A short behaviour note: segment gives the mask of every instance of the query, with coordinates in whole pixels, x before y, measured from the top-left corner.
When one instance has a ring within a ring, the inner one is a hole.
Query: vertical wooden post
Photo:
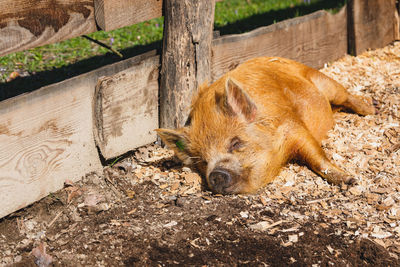
[[[373,49],[383,47],[395,40],[398,35],[397,33],[396,4],[396,0],[348,0],[348,34],[349,54],[357,55],[368,49]]]
[[[351,55],[356,55],[356,51],[355,34],[354,15],[354,0],[349,0],[347,3],[347,46],[347,53]]]
[[[397,12],[395,12],[395,21],[396,19],[395,25],[396,23],[395,28],[395,40],[399,40],[400,38],[400,16],[399,18],[400,14],[400,1],[396,1],[396,6]]]
[[[213,33],[213,27],[215,4],[215,0],[164,0],[164,33],[162,57],[161,70],[160,93],[160,126],[164,128],[177,128],[183,126],[188,116],[192,95],[199,85],[210,80],[211,45]]]

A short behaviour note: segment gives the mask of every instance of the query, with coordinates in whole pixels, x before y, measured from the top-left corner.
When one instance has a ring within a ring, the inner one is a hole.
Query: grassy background
[[[36,81],[46,79],[49,84],[96,68],[102,65],[111,63],[121,59],[106,49],[82,37],[78,37],[61,42],[10,54],[0,58],[0,89],[5,86],[5,82],[11,80],[16,71],[20,77],[30,76],[39,72],[43,75],[36,76]],[[249,31],[260,26],[268,25],[286,19],[310,13],[322,9],[336,10],[345,4],[345,0],[336,1],[332,0],[226,0],[216,3],[214,28],[222,34],[240,33]],[[108,32],[100,31],[90,34],[90,37],[111,46],[122,53],[124,57],[129,57],[150,49],[159,48],[163,33],[163,18],[152,19],[152,20]],[[35,80],[31,86],[35,87]],[[52,77],[48,77],[50,72]]]

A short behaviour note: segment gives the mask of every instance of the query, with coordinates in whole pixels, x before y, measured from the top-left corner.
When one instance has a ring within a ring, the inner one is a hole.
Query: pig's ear
[[[183,156],[183,154],[187,154],[188,140],[187,136],[186,135],[182,129],[175,130],[165,129],[157,129],[155,130],[162,140],[170,149],[174,150],[177,155],[179,156]]]
[[[231,78],[226,79],[225,92],[225,105],[227,106],[228,112],[238,116],[243,116],[249,123],[255,120],[257,112],[256,106],[252,100],[236,81]]]

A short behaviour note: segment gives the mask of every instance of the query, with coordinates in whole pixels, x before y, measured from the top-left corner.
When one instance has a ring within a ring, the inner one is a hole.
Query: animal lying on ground
[[[321,141],[334,124],[331,105],[340,106],[361,115],[375,114],[375,110],[371,100],[365,97],[349,94],[343,86],[320,72],[297,62],[288,59],[275,57],[263,57],[249,60],[228,73],[212,84],[201,86],[193,100],[187,125],[177,130],[157,129],[158,134],[166,145],[171,148],[184,164],[195,167],[206,180],[209,188],[214,192],[223,194],[244,193],[253,193],[277,176],[282,166],[292,159],[298,160],[306,164],[309,168],[332,184],[351,183],[355,181],[351,176],[328,159],[321,147]]]

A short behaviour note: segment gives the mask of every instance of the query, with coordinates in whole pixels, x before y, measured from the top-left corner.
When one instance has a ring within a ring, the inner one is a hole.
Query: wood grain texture
[[[349,23],[348,27],[349,37],[349,54],[357,55],[369,49],[374,49],[383,47],[395,40],[398,36],[398,23],[396,5],[396,0],[350,0],[348,4],[349,8],[348,19]]]
[[[93,1],[85,0],[17,0],[13,1],[9,0],[0,0],[0,56],[13,52],[48,44],[96,31],[94,15],[94,5]]]
[[[162,0],[121,0],[117,1],[113,0],[94,0],[96,21],[99,27],[103,30],[107,31],[134,24],[162,16]]]
[[[86,174],[95,171],[102,171],[94,136],[94,96],[96,83],[100,77],[113,75],[137,65],[139,57],[153,57],[157,54],[155,50],[139,56],[115,63],[75,77],[56,84],[44,87],[36,91],[0,102],[0,218],[16,210],[24,207],[54,191],[61,189],[66,179],[76,181]]]
[[[128,69],[111,76],[100,78],[96,88],[96,95],[95,114],[97,127],[96,140],[102,154],[105,159],[113,158],[125,153],[137,147],[156,141],[156,136],[154,129],[158,128],[158,90],[159,56],[152,56],[152,57],[138,61],[138,63]]]
[[[160,126],[164,128],[177,128],[184,125],[189,113],[192,95],[200,84],[210,80],[211,47],[213,32],[213,25],[215,5],[214,1],[206,0],[165,0],[165,16],[161,74],[160,85]]]
[[[26,206],[50,193],[62,188],[64,183],[67,179],[75,181],[90,172],[102,170],[95,145],[92,130],[92,101],[94,89],[90,90],[83,82],[67,89],[62,86],[49,86],[33,93],[2,102],[0,106],[0,218],[16,210]]]
[[[315,68],[321,68],[323,64],[337,59],[345,55],[347,51],[347,39],[346,8],[344,7],[341,11],[333,15],[325,11],[320,11],[301,17],[291,19],[268,26],[257,29],[247,33],[236,35],[229,35],[218,38],[213,41],[212,54],[212,82],[220,77],[225,73],[245,61],[251,58],[263,56],[278,56],[293,59]]]
[[[395,30],[394,39],[396,40],[400,40],[400,16],[399,18],[400,14],[400,2],[398,2],[397,5],[397,12],[395,12],[395,21],[394,32]]]
[[[117,1],[111,0],[94,0],[95,14],[96,22],[99,27],[103,30],[107,31],[134,24],[145,21],[162,16],[163,0],[121,0]],[[224,0],[217,0],[214,2],[219,2]]]

